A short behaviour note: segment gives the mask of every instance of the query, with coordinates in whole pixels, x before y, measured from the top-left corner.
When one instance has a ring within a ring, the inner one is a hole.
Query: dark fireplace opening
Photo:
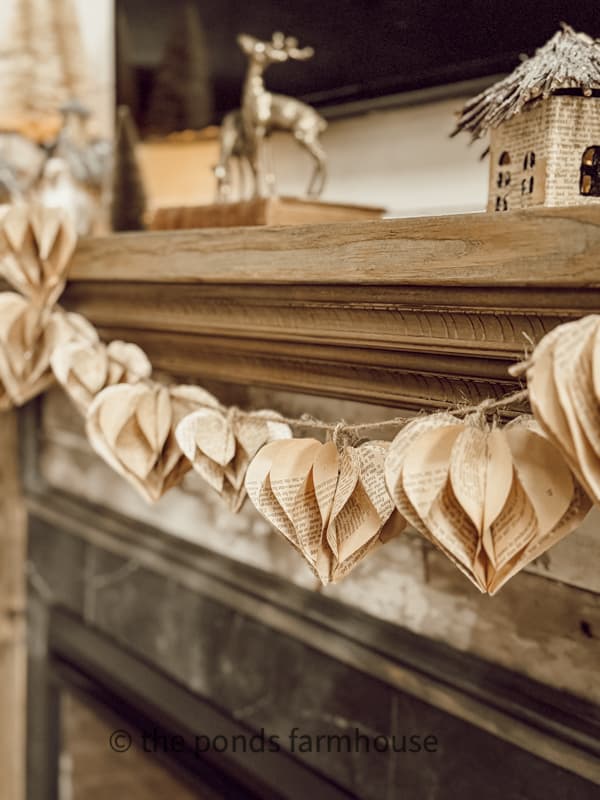
[[[31,575],[28,614],[28,800],[137,800],[135,792],[142,788],[145,800],[236,797],[296,800],[358,797],[373,800],[386,796],[442,800],[458,794],[495,800],[516,796],[548,800],[572,796],[596,799],[600,724],[596,707],[582,699],[340,604],[334,598],[316,594],[141,524],[133,529],[130,519],[55,493],[41,495],[29,531]],[[437,739],[433,752],[367,752],[353,734],[358,732],[363,739],[390,743],[416,732]],[[282,745],[276,750],[222,748],[220,743],[256,743],[262,732]],[[291,741],[294,731],[318,749],[295,749]],[[139,563],[142,541],[149,561],[128,572],[127,565]],[[212,738],[213,748],[197,747],[197,736]],[[100,575],[105,589],[98,592],[91,579]],[[107,574],[123,577],[107,585]],[[510,771],[497,766],[511,762]]]
[[[61,679],[58,687],[59,729],[57,781],[58,785],[58,800],[105,800],[109,798],[133,800],[147,800],[154,797],[176,800],[219,800],[223,798],[251,798],[260,797],[222,770],[196,755],[192,742],[147,714],[71,667],[56,664],[56,674]]]
[[[214,702],[199,696],[119,643],[61,608],[49,609],[47,649],[42,666],[33,659],[30,668],[29,685],[29,775],[28,800],[160,800],[167,797],[173,800],[248,800],[290,797],[346,798],[353,796],[283,751],[257,753],[252,748],[231,745],[256,741],[258,733],[221,710]]]

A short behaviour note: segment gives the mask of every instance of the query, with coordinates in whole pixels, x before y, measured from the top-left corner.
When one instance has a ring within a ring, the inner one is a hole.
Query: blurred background
[[[140,139],[138,152],[149,207],[213,202],[216,193],[212,169],[218,158],[217,127],[226,112],[239,107],[246,60],[235,40],[240,31],[268,40],[275,29],[297,37],[302,45],[315,47],[312,60],[273,65],[266,73],[266,87],[313,104],[330,123],[321,140],[329,159],[329,178],[322,200],[383,207],[391,217],[482,210],[486,201],[487,164],[479,159],[486,143],[469,147],[466,137],[448,138],[462,101],[516,66],[522,53],[530,55],[554,33],[562,19],[591,35],[600,35],[600,23],[595,5],[585,0],[533,0],[527,3],[372,0],[305,0],[283,4],[262,0],[250,4],[237,0],[57,0],[4,0],[0,9],[0,126],[10,129],[10,121],[24,109],[56,103],[50,84],[70,83],[57,93],[65,103],[75,91],[92,112],[91,128],[100,136],[112,136],[116,104],[128,106]],[[300,196],[304,192],[309,160],[288,135],[274,133],[271,154],[280,195]]]
[[[486,145],[468,148],[466,138],[448,139],[462,101],[517,65],[520,54],[530,54],[552,36],[562,19],[591,35],[600,35],[600,19],[594,4],[583,0],[536,0],[532,2],[413,0],[302,0],[283,4],[267,0],[253,2],[208,0],[117,0],[117,101],[130,106],[144,140],[183,129],[218,124],[225,113],[239,106],[246,61],[234,38],[242,31],[267,40],[278,29],[315,48],[315,56],[306,62],[275,65],[266,73],[266,85],[273,91],[290,94],[316,106],[330,123],[322,139],[330,164],[330,175],[323,199],[345,203],[383,205],[391,216],[396,216],[483,210],[486,200],[487,163],[478,160]],[[286,135],[274,134],[273,155],[281,195],[297,195],[303,193],[308,160]],[[203,86],[189,86],[195,98],[186,111],[163,103],[169,82],[183,72],[191,77],[194,68],[206,78]],[[212,194],[196,185],[196,200],[208,200]],[[169,201],[182,199],[182,186],[173,188]],[[182,158],[191,158],[192,145],[182,145]],[[183,20],[194,9],[195,24],[186,26]]]

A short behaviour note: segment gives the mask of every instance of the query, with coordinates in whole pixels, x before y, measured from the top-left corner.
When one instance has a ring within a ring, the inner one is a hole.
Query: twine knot
[[[358,433],[344,420],[340,420],[334,427],[331,436],[333,442],[338,450],[342,450],[345,446],[354,446],[358,440]]]

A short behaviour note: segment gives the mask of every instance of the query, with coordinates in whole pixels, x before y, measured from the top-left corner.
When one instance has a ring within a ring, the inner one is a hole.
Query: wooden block
[[[94,282],[182,283],[289,284],[430,286],[446,295],[448,286],[484,286],[505,291],[514,286],[524,291],[533,286],[562,289],[599,287],[600,207],[539,208],[496,214],[483,213],[407,219],[362,220],[321,225],[308,224],[285,230],[257,227],[251,231],[222,229],[157,233],[135,232],[80,239],[69,273],[70,284],[77,281]]]
[[[245,201],[198,206],[165,207],[157,209],[152,217],[149,227],[153,230],[166,230],[200,228],[270,225],[291,225],[373,219],[381,218],[385,210],[378,207],[348,205],[283,197],[259,198]]]

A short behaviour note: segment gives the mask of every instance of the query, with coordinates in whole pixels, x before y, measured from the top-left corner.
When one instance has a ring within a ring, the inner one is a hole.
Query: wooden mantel
[[[584,207],[532,210],[496,215],[483,214],[274,228],[240,228],[127,234],[83,240],[78,246],[64,303],[70,309],[83,313],[100,328],[103,337],[133,340],[146,349],[156,368],[198,380],[211,378],[405,407],[438,406],[462,398],[471,401],[512,390],[514,384],[505,371],[522,354],[528,340],[536,341],[559,322],[600,310],[600,209]]]

